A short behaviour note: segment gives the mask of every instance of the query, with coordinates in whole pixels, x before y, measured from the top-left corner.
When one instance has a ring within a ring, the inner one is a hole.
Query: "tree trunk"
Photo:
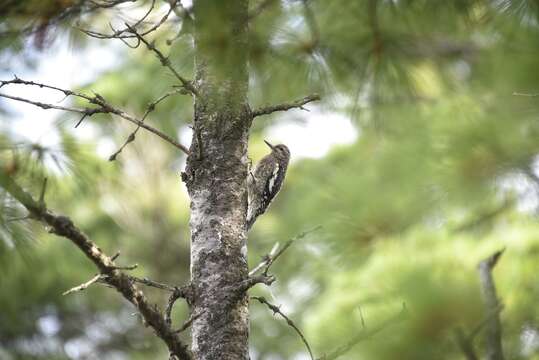
[[[246,258],[246,232],[245,225],[247,206],[246,182],[248,173],[247,144],[252,117],[247,100],[248,81],[247,66],[247,20],[248,2],[244,0],[230,0],[224,1],[198,0],[194,2],[195,24],[196,74],[195,79],[196,95],[193,138],[183,178],[187,186],[191,201],[191,278],[193,289],[191,312],[196,318],[192,326],[192,349],[195,359],[249,359],[248,350],[249,321],[248,316],[248,298],[245,292],[237,291],[238,285],[249,276]]]

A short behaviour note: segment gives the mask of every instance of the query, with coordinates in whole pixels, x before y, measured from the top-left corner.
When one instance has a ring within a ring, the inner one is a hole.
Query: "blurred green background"
[[[255,162],[268,152],[262,141],[285,142],[292,150],[292,164],[283,189],[267,214],[259,219],[249,236],[249,260],[252,267],[274,246],[318,225],[323,227],[295,243],[272,268],[279,280],[269,289],[260,287],[252,291],[276,304],[300,326],[319,357],[362,331],[374,328],[406,306],[408,317],[352,349],[341,359],[463,359],[454,337],[455,328],[472,329],[485,318],[476,266],[478,262],[504,246],[507,250],[493,273],[502,303],[503,346],[509,359],[539,359],[539,222],[539,95],[539,47],[539,3],[535,0],[462,0],[250,1],[250,98],[252,107],[289,101],[319,92],[323,101],[307,105],[310,112],[295,110],[255,120],[250,141],[250,156]],[[37,197],[44,177],[50,179],[46,198],[49,208],[68,215],[110,255],[121,249],[120,263],[139,263],[135,275],[173,284],[184,284],[189,278],[189,200],[179,175],[185,161],[183,153],[141,130],[113,163],[106,160],[125,140],[134,127],[118,119],[96,114],[74,130],[79,116],[42,110],[0,99],[0,164]],[[168,357],[165,347],[144,327],[131,306],[110,289],[97,286],[63,298],[62,292],[93,277],[96,270],[69,241],[49,235],[6,195],[0,191],[0,359],[139,359]],[[116,9],[93,11],[74,0],[0,1],[0,73],[3,80],[19,77],[101,94],[113,104],[141,117],[149,103],[173,88],[174,79],[145,48],[131,49],[117,40],[99,40],[86,38],[76,27],[111,32],[108,23],[119,29],[124,21],[136,22],[152,4],[148,1],[129,2]],[[251,356],[252,360],[308,359],[303,344],[288,325],[255,301],[251,305]],[[192,78],[194,53],[187,1],[184,9],[172,13],[166,24],[150,35],[181,74]],[[147,122],[188,145],[191,135],[192,98],[179,94],[160,103]],[[0,92],[55,102],[62,101],[62,95],[13,85],[2,87]],[[167,11],[167,1],[155,1],[155,10],[143,26],[149,27]],[[173,320],[179,326],[187,316],[185,305],[177,303]],[[145,289],[153,300],[165,304],[166,293]],[[480,335],[475,343],[479,355],[484,355],[484,340]]]

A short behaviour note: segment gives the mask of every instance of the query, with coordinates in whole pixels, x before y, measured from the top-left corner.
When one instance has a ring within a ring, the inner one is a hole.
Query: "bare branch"
[[[71,112],[75,112],[88,115],[93,114],[98,112],[102,112],[101,109],[85,108],[81,109],[62,106],[44,103],[28,99],[15,96],[7,95],[9,94],[0,93],[0,97],[1,97],[17,101],[22,102],[28,103],[46,110],[51,109],[61,110]]]
[[[261,283],[266,285],[269,286],[276,280],[275,276],[271,275],[262,274],[260,275],[254,276],[250,276],[245,280],[239,283],[237,287],[237,291],[238,293],[242,293],[246,291],[257,284]]]
[[[517,92],[513,92],[513,94],[511,95],[515,96],[532,97],[538,97],[539,95],[539,93],[525,93]]]
[[[472,339],[464,333],[463,329],[459,327],[455,331],[455,337],[458,345],[466,360],[479,360],[477,355],[473,346]]]
[[[488,210],[471,219],[459,224],[452,229],[452,232],[463,232],[467,231],[472,230],[482,225],[490,223],[505,212],[512,209],[515,201],[511,200],[506,200],[496,207]]]
[[[481,330],[487,326],[490,321],[495,317],[499,316],[504,307],[503,304],[499,304],[498,306],[489,313],[487,315],[481,322],[477,324],[475,328],[469,333],[468,337],[472,340],[479,334]]]
[[[502,344],[502,331],[499,313],[500,303],[496,293],[496,290],[492,274],[492,271],[503,253],[505,249],[503,249],[496,252],[479,263],[478,268],[484,304],[487,312],[493,315],[487,318],[486,327],[486,358],[489,360],[503,360],[504,358]]]
[[[279,249],[280,243],[276,242],[270,252],[263,257],[263,261],[258,264],[258,265],[249,272],[249,276],[253,276],[255,274],[260,270],[269,264],[272,259],[274,259],[276,254]]]
[[[98,274],[93,277],[93,278],[86,282],[78,286],[72,288],[61,294],[65,296],[72,293],[84,290],[94,283],[95,283],[99,281],[103,278],[103,274]]]
[[[154,44],[147,41],[142,35],[137,32],[135,28],[126,23],[125,24],[126,26],[132,34],[134,34],[138,39],[140,41],[145,44],[148,49],[153,52],[160,61],[162,65],[168,68],[181,83],[183,87],[194,95],[198,95],[197,89],[193,86],[192,82],[186,79],[179,74],[172,65],[169,58],[164,56],[160,50],[156,48]]]
[[[134,285],[129,276],[119,270],[112,259],[108,256],[77,227],[73,224],[72,220],[65,216],[55,214],[38,202],[28,193],[12,180],[10,176],[0,167],[0,184],[13,198],[19,202],[29,211],[33,218],[40,221],[50,227],[50,232],[68,239],[76,245],[96,266],[99,270],[105,283],[113,287],[138,309],[144,320],[167,345],[170,352],[183,360],[192,360],[192,354],[178,336],[165,321],[163,316],[154,304],[149,303],[142,291]]]
[[[269,302],[263,297],[250,297],[256,300],[262,304],[266,305],[270,310],[272,310],[274,315],[277,313],[286,321],[289,326],[293,328],[300,337],[302,341],[305,345],[309,353],[311,359],[314,360],[314,357],[310,345],[301,331],[290,318],[283,313],[280,308],[274,305]]]
[[[119,30],[114,29],[109,23],[109,25],[114,33],[106,34],[91,30],[76,27],[78,30],[91,37],[99,39],[118,39],[123,40],[131,38],[136,38],[136,35],[130,34],[130,30],[126,28]],[[179,0],[173,0],[169,2],[170,6],[168,10],[165,14],[158,22],[148,29],[142,32],[141,31],[141,35],[146,35],[156,30],[163,25],[175,8],[179,3]],[[144,22],[154,9],[155,5],[155,0],[152,0],[150,7],[146,13],[138,20],[131,27],[136,28]]]
[[[172,324],[172,322],[171,315],[173,307],[176,301],[180,298],[190,299],[189,298],[190,286],[186,286],[181,288],[175,287],[169,298],[165,312],[165,317],[164,315],[165,322],[170,328]]]
[[[31,81],[25,81],[16,77],[12,80],[0,81],[0,87],[9,84],[20,84],[36,86],[47,88],[59,91],[63,93],[67,96],[72,96],[84,99],[91,104],[99,106],[91,108],[75,108],[43,103],[24,98],[8,95],[0,92],[0,97],[2,97],[17,101],[28,103],[43,109],[54,109],[83,114],[83,117],[77,125],[87,116],[91,116],[97,113],[107,113],[116,115],[130,122],[135,124],[156,135],[171,144],[185,153],[189,155],[189,150],[171,137],[158,130],[138,119],[132,116],[120,109],[114,107],[105,100],[101,95],[97,94],[90,96],[85,94],[63,89],[56,87]]]
[[[147,109],[144,114],[140,122],[144,122],[147,117],[151,112],[155,110],[156,106],[162,101],[170,96],[174,94],[186,92],[183,88],[181,89],[175,89],[163,95],[148,105]],[[130,134],[122,146],[115,152],[109,157],[109,161],[114,161],[127,145],[135,140],[137,133],[141,127],[139,124],[134,131]]]
[[[67,8],[57,15],[47,20],[47,25],[55,25],[73,15],[80,16],[81,14],[90,13],[97,10],[111,8],[124,3],[135,2],[138,0],[112,0],[102,1],[89,0],[85,1],[80,1],[72,2],[75,4]],[[42,26],[36,26],[36,23],[33,23],[28,26],[13,30],[9,30],[0,32],[0,37],[2,37],[17,34],[31,35],[37,33],[42,30]]]
[[[386,320],[376,327],[371,329],[365,329],[358,334],[353,338],[345,344],[339,347],[335,350],[328,354],[325,354],[316,360],[333,360],[343,355],[349,351],[361,341],[366,340],[379,333],[388,327],[395,324],[400,322],[405,319],[407,312],[405,304],[403,304],[402,310],[396,315]]]
[[[320,100],[320,95],[314,94],[303,98],[290,103],[286,103],[270,106],[260,108],[253,111],[252,114],[253,118],[259,116],[271,114],[274,112],[282,111],[286,111],[290,109],[297,108],[304,110],[308,110],[303,107],[303,106],[310,102]]]
[[[130,276],[130,280],[140,283],[144,285],[164,290],[174,292],[176,288],[176,287],[166,284],[151,280],[147,278],[140,278],[132,276]]]
[[[319,225],[311,229],[305,231],[297,235],[291,239],[286,242],[284,246],[280,249],[278,248],[278,244],[274,245],[270,253],[266,255],[261,263],[260,263],[254,268],[249,272],[249,276],[253,276],[255,274],[263,268],[264,268],[263,274],[267,275],[272,264],[296,241],[302,239],[309,234],[319,230],[323,226]]]

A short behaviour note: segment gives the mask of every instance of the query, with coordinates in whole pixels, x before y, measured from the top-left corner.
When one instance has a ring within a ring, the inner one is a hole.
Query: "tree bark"
[[[183,179],[187,186],[191,201],[191,278],[194,296],[191,305],[192,314],[197,317],[192,326],[192,349],[195,359],[249,359],[248,350],[249,321],[248,316],[248,297],[244,291],[238,291],[238,285],[248,277],[246,254],[246,230],[245,225],[247,206],[246,182],[248,173],[247,145],[252,116],[247,100],[248,83],[247,62],[247,26],[248,0],[231,0],[223,1],[199,0],[194,2],[195,24],[195,61],[196,65],[195,86],[198,93],[196,97],[193,138]]]

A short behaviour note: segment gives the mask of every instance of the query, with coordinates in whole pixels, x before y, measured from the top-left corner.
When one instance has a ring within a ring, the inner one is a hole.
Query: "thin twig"
[[[234,286],[237,294],[242,294],[249,289],[257,284],[261,283],[266,285],[269,286],[276,280],[275,276],[271,275],[262,274],[254,276],[250,276],[245,280],[239,283],[238,285]]]
[[[119,30],[115,29],[109,24],[113,32],[112,34],[106,34],[91,30],[80,28],[76,28],[88,36],[99,39],[118,39],[123,40],[131,38],[136,38],[136,35],[132,34],[129,34],[130,30],[126,28]],[[141,35],[146,35],[158,29],[166,21],[177,5],[179,0],[170,0],[170,6],[168,10],[164,15],[158,22],[148,29],[142,32],[141,31]],[[152,0],[149,10],[136,22],[131,26],[134,28],[138,27],[150,14],[153,11],[154,7],[155,0]]]
[[[492,309],[482,321],[476,325],[468,335],[469,339],[472,340],[476,337],[485,326],[495,317],[499,316],[499,315],[504,308],[504,304],[499,304],[496,308]]]
[[[466,335],[461,327],[458,327],[455,331],[455,335],[456,341],[458,345],[466,360],[479,360],[474,348],[473,343],[470,338]]]
[[[538,97],[539,95],[539,93],[525,93],[517,92],[513,92],[512,96],[516,96],[533,97]]]
[[[255,274],[269,263],[272,258],[274,258],[278,251],[280,245],[278,241],[277,244],[276,242],[270,251],[270,252],[263,257],[263,261],[261,262],[254,268],[249,272],[249,276],[253,276]]]
[[[134,265],[124,266],[111,266],[111,269],[116,270],[122,270],[129,271],[134,270],[138,268],[138,264],[132,264]]]
[[[316,360],[333,360],[343,355],[349,351],[354,347],[360,342],[366,340],[379,333],[388,327],[392,325],[400,322],[406,318],[407,312],[405,304],[403,304],[402,310],[396,315],[386,320],[376,327],[371,329],[365,329],[349,341],[335,350],[328,354],[325,354]]]
[[[2,97],[17,101],[28,103],[43,109],[54,109],[83,114],[83,118],[79,122],[83,120],[87,116],[91,116],[97,113],[107,113],[116,115],[130,122],[135,124],[156,135],[171,144],[185,153],[189,155],[189,150],[171,137],[156,129],[148,125],[142,121],[115,107],[108,103],[101,95],[97,94],[91,96],[81,93],[31,81],[25,81],[16,77],[12,80],[0,81],[0,87],[9,84],[20,84],[36,86],[47,88],[59,91],[63,93],[67,96],[74,96],[84,99],[91,104],[99,106],[92,108],[76,108],[57,105],[44,103],[24,98],[9,95],[0,92],[0,97]]]
[[[292,102],[290,103],[286,103],[270,106],[260,108],[252,111],[252,117],[254,118],[258,116],[266,115],[271,114],[275,112],[282,111],[286,111],[290,109],[297,108],[304,110],[308,110],[303,107],[303,106],[311,102],[320,100],[320,95],[314,94]]]
[[[140,41],[146,45],[147,49],[153,52],[160,61],[162,65],[168,68],[181,83],[183,87],[194,95],[198,95],[197,89],[193,86],[192,82],[186,79],[178,73],[171,63],[169,58],[164,56],[160,50],[156,48],[154,44],[149,42],[131,26],[129,24],[125,23],[126,26],[132,34],[134,34]]]
[[[311,359],[314,360],[314,357],[310,346],[308,342],[302,332],[289,317],[284,314],[280,309],[280,308],[274,305],[269,302],[263,297],[259,297],[255,296],[250,298],[256,300],[262,304],[266,305],[269,309],[273,311],[274,314],[279,314],[286,321],[289,326],[293,328],[300,337],[302,341],[305,345],[309,353]]]
[[[157,105],[162,101],[170,96],[174,94],[185,92],[183,88],[179,89],[175,89],[172,91],[168,92],[149,104],[143,116],[140,121],[144,122],[149,114],[154,111]],[[140,125],[137,125],[136,129],[129,135],[123,145],[109,157],[109,161],[114,161],[127,145],[135,140],[137,133],[141,127]]]
[[[135,2],[138,0],[115,0],[99,2],[87,0],[89,1],[82,1],[74,2],[75,5],[69,7],[52,18],[47,20],[47,25],[50,26],[54,25],[64,20],[70,16],[75,15],[78,17],[86,13],[90,13],[100,9],[108,9],[120,4],[131,2]],[[12,35],[32,35],[42,30],[43,26],[36,26],[35,22],[21,29],[8,30],[0,32],[0,38]]]
[[[99,281],[103,278],[103,274],[98,274],[93,277],[93,278],[86,282],[80,285],[74,287],[61,294],[65,296],[72,293],[85,290],[87,288],[91,285]]]
[[[265,256],[263,261],[254,268],[249,272],[249,276],[253,276],[255,274],[263,268],[264,268],[263,274],[267,275],[271,266],[295,241],[302,239],[309,234],[319,230],[323,227],[319,225],[311,229],[305,231],[297,235],[286,242],[284,246],[280,249],[274,249],[276,248],[275,244],[270,253]]]
[[[180,298],[184,298],[189,301],[189,292],[190,286],[180,287],[175,287],[174,290],[169,297],[167,305],[165,311],[164,319],[166,324],[170,327],[172,326],[172,320],[171,315],[175,302]]]
[[[156,288],[173,292],[175,291],[175,287],[170,285],[151,280],[147,278],[140,278],[133,276],[129,276],[129,277],[132,281],[137,282],[144,285]]]

